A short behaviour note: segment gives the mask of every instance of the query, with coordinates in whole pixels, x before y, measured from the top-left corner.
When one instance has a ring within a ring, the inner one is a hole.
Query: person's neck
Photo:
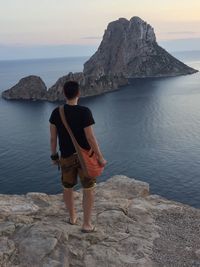
[[[68,100],[67,98],[66,103],[69,105],[73,105],[71,106],[79,104],[78,103],[78,98],[73,98],[75,99],[73,99]]]

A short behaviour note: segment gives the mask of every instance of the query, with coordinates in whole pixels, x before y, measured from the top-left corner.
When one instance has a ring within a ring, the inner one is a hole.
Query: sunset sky
[[[0,59],[5,57],[5,53],[11,53],[28,49],[29,52],[34,51],[39,53],[47,47],[46,54],[50,48],[51,54],[54,46],[57,55],[58,49],[65,51],[67,57],[67,47],[70,55],[74,56],[73,52],[78,55],[86,55],[94,50],[100,42],[108,23],[121,17],[129,19],[134,16],[138,16],[153,26],[156,33],[157,39],[161,44],[171,46],[170,50],[187,50],[200,50],[200,0],[70,0],[0,0]]]

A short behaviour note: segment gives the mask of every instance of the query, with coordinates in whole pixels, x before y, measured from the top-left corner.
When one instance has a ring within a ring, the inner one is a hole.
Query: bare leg
[[[93,204],[94,206],[94,188],[89,188],[91,189],[83,189],[83,209],[84,215],[82,229],[89,230],[91,230],[93,227],[91,223],[91,219]]]
[[[70,222],[73,223],[75,223],[77,219],[77,218],[75,207],[74,200],[74,195],[73,188],[65,188],[64,191],[63,196],[66,207],[68,210],[70,218]]]

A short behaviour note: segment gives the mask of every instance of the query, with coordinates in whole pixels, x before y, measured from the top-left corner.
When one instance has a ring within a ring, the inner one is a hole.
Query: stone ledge
[[[96,196],[93,220],[98,228],[97,233],[89,234],[84,234],[80,231],[82,216],[82,210],[81,206],[82,192],[75,192],[79,225],[73,226],[67,224],[67,213],[62,200],[62,194],[54,195],[49,195],[42,193],[29,193],[25,195],[0,195],[0,266],[11,267],[15,266],[22,267],[29,266],[34,267],[38,266],[45,267],[77,266],[98,267],[107,266],[112,267],[131,266],[200,266],[200,230],[199,226],[200,216],[200,210],[154,195],[149,195],[149,184],[121,175],[117,175],[98,185],[96,189]]]

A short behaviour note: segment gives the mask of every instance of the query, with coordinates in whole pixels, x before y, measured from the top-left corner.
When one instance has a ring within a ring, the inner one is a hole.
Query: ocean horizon
[[[20,79],[30,75],[40,76],[43,80],[48,88],[51,86],[61,77],[68,74],[70,72],[78,72],[83,70],[83,66],[84,62],[86,62],[89,57],[83,57],[75,57],[53,58],[49,58],[41,59],[43,58],[33,59],[9,60],[0,60],[0,92],[8,89],[16,84]]]
[[[3,91],[8,89],[17,84],[20,79],[30,75],[36,75],[41,77],[45,83],[48,89],[61,77],[68,74],[70,72],[79,72],[83,71],[83,66],[86,61],[91,57],[89,56],[83,56],[79,57],[64,57],[42,58],[18,59],[0,60],[0,93]],[[191,51],[190,50],[186,51],[172,51],[171,54],[178,59],[188,64],[192,64],[196,68],[198,67],[198,63],[196,66],[195,64],[200,58],[200,50]]]

